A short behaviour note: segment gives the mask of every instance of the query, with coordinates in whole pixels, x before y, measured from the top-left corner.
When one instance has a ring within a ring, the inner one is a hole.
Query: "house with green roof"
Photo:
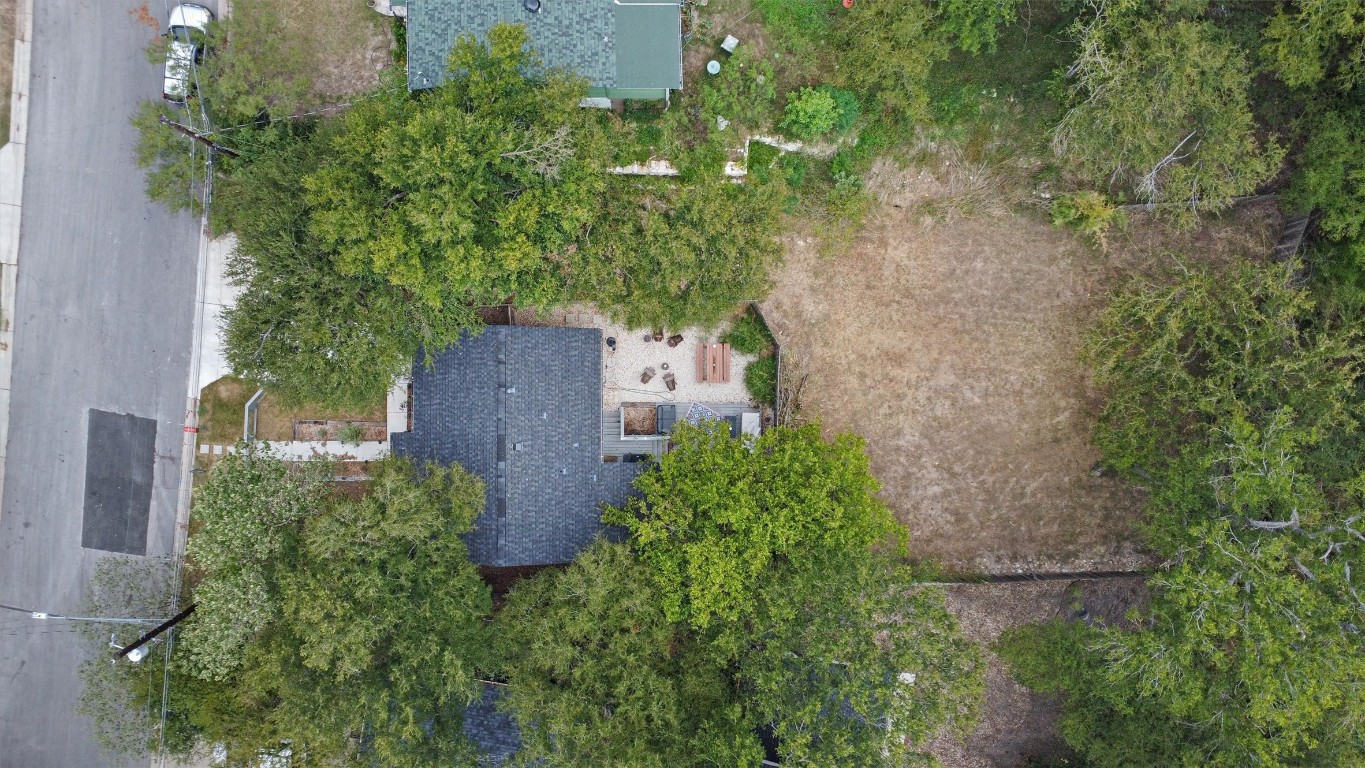
[[[470,34],[483,40],[497,23],[524,23],[529,41],[547,67],[572,70],[590,81],[589,97],[600,99],[667,99],[670,91],[682,89],[681,18],[679,0],[406,0],[408,85],[411,91],[434,87],[446,77],[449,55],[457,38]]]

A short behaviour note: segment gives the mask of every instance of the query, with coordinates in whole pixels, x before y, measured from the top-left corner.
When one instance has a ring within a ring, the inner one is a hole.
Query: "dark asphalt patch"
[[[82,547],[145,556],[153,481],[156,422],[151,419],[90,409],[89,414],[82,537]]]

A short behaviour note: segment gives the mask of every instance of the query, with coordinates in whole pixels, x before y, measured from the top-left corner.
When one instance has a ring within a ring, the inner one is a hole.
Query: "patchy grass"
[[[16,21],[17,0],[0,0],[0,83],[3,83],[3,98],[0,102],[0,145],[7,143],[9,139],[10,112],[13,80],[13,63],[15,39],[17,34]]]
[[[257,389],[242,380],[231,377],[223,377],[205,387],[200,394],[198,439],[200,443],[227,445],[233,444],[241,438],[245,403]]]
[[[233,377],[224,377],[202,389],[200,401],[200,443],[233,444],[241,437],[245,403],[257,389],[254,385]],[[257,438],[272,441],[289,441],[294,439],[295,422],[300,420],[333,422],[340,424],[355,422],[387,422],[387,404],[381,400],[368,410],[352,411],[333,410],[314,406],[288,407],[281,405],[277,398],[267,394],[261,401],[257,414]],[[372,429],[362,436],[368,439],[376,439]],[[308,439],[316,439],[316,435],[309,434]]]

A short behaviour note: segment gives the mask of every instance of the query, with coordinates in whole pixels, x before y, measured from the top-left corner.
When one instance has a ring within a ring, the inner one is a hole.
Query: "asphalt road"
[[[141,417],[156,421],[147,553],[167,553],[172,545],[191,345],[198,236],[198,221],[145,200],[142,175],[133,162],[134,131],[128,120],[141,100],[160,97],[161,67],[148,63],[143,49],[157,32],[135,20],[135,0],[39,0],[35,3],[31,95],[18,285],[6,487],[0,519],[0,602],[54,612],[77,612],[82,606],[87,581],[103,551],[81,547],[89,409]],[[61,628],[0,610],[0,768],[91,766],[106,764],[92,740],[88,723],[76,717],[79,662],[89,650],[74,633],[45,631]],[[169,3],[151,0],[152,14],[164,21]]]

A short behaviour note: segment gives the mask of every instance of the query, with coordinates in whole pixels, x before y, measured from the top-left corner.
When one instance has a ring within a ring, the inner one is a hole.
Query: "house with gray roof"
[[[435,355],[431,365],[416,364],[412,379],[412,430],[391,435],[393,451],[421,462],[458,463],[486,481],[486,507],[466,540],[472,561],[480,565],[495,567],[561,564],[570,562],[599,535],[620,535],[600,522],[602,504],[623,505],[632,493],[632,483],[646,463],[602,460],[602,335],[599,329],[492,326]]]
[[[489,30],[498,23],[524,23],[531,47],[537,51],[546,67],[567,69],[584,77],[590,82],[589,97],[615,99],[667,99],[670,91],[682,89],[681,21],[680,2],[670,0],[406,0],[408,86],[411,91],[437,86],[446,77],[448,58],[456,40],[464,35],[485,39]]]

